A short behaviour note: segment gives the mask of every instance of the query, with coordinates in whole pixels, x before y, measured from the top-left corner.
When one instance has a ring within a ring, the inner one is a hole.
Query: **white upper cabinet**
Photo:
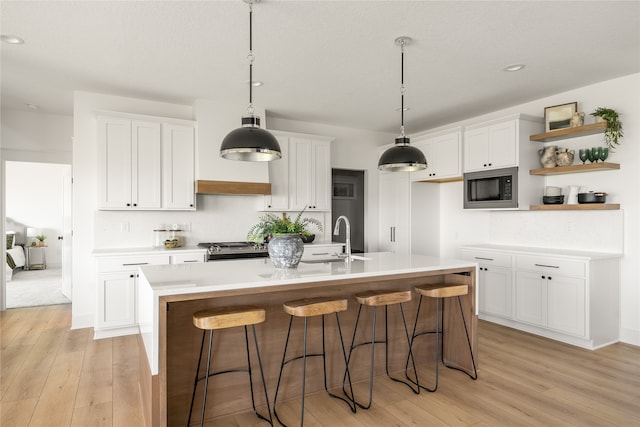
[[[195,210],[195,133],[193,124],[186,125],[163,122],[162,118],[151,117],[147,120],[139,120],[135,116],[122,113],[122,116],[98,115],[98,208],[104,210],[151,210],[178,209]]]
[[[271,184],[271,194],[264,197],[264,210],[285,211],[289,209],[289,169],[288,165],[289,157],[289,137],[275,135],[280,145],[282,155],[281,159],[269,162],[268,168],[269,172],[269,181]]]
[[[427,160],[427,169],[416,172],[411,172],[411,181],[435,181],[461,177],[461,131],[459,129],[432,136],[428,136],[418,139],[414,143],[415,147],[419,148],[424,153]]]
[[[163,129],[163,204],[166,209],[195,210],[195,129],[191,126],[164,124]]]
[[[306,207],[309,210],[331,210],[331,205],[330,189],[331,185],[330,146],[330,141],[305,138],[291,137],[289,143],[289,209],[300,210]]]
[[[105,209],[157,209],[161,207],[161,149],[160,124],[151,122],[110,117],[99,116],[98,124],[99,207]]]
[[[517,120],[510,120],[503,123],[499,123],[472,129],[465,131],[464,138],[464,168],[465,172],[492,169],[496,169],[514,166],[518,166],[518,162],[519,140],[517,132]]]

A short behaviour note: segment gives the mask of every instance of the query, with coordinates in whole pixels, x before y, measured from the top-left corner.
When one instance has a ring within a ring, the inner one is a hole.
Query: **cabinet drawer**
[[[538,271],[550,274],[555,273],[568,276],[584,277],[586,269],[585,262],[579,261],[532,256],[516,256],[516,265],[518,270]]]
[[[196,253],[192,252],[182,253],[175,254],[171,256],[172,264],[187,263],[201,263],[205,262],[205,251],[197,252]]]
[[[342,253],[344,245],[340,243],[335,244],[317,245],[305,245],[303,255],[303,259],[312,258],[317,258],[330,256],[337,253]]]
[[[98,259],[97,264],[98,272],[113,272],[131,270],[136,270],[139,266],[146,265],[155,265],[170,264],[170,255],[136,255],[138,256],[114,257]]]
[[[492,252],[488,252],[466,249],[461,249],[460,254],[462,258],[480,263],[484,265],[490,265],[498,267],[512,268],[512,256],[507,254],[498,253]]]

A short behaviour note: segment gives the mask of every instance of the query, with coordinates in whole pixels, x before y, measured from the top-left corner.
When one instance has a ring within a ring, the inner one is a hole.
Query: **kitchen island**
[[[275,270],[269,259],[252,259],[212,262],[201,264],[142,266],[138,291],[138,320],[140,332],[140,387],[146,422],[149,426],[184,425],[187,418],[202,332],[192,325],[192,313],[205,308],[251,304],[266,308],[266,322],[256,326],[269,394],[272,400],[288,324],[288,316],[282,311],[282,303],[289,300],[319,296],[348,298],[350,310],[340,315],[345,341],[350,339],[354,327],[357,304],[351,295],[365,290],[380,289],[408,290],[417,285],[432,283],[468,284],[470,293],[462,300],[474,352],[477,356],[476,262],[389,253],[366,253],[352,261],[301,263],[295,271]],[[251,402],[246,377],[239,375],[228,375],[216,378],[210,386],[208,416],[218,416],[251,409]],[[473,370],[458,310],[446,309],[445,353],[448,363],[469,371]],[[219,333],[214,350],[215,369],[243,368],[246,360],[242,327]],[[407,357],[406,340],[399,313],[392,307],[389,311],[390,363],[392,371],[402,371]],[[341,385],[344,366],[337,346],[329,349],[329,387]],[[292,398],[300,393],[299,369],[295,367],[288,369],[293,374],[283,377],[282,399]],[[318,361],[309,364],[310,373],[307,377],[307,393],[322,390],[322,363]],[[368,377],[367,356],[364,352],[354,354],[351,374],[354,381]],[[425,365],[431,360],[432,343],[425,339],[415,349],[418,364]],[[429,300],[421,313],[421,323],[433,327],[434,305]],[[309,327],[312,341],[319,345],[321,326],[319,319],[311,319]],[[327,318],[327,342],[335,344],[337,335],[334,319]],[[376,353],[376,373],[384,373],[384,346],[377,346]],[[298,351],[301,342],[300,329],[294,327],[290,351]],[[407,308],[407,318],[411,327],[415,314],[417,297]],[[371,319],[368,310],[360,320],[370,325]],[[359,328],[365,338],[371,328]]]

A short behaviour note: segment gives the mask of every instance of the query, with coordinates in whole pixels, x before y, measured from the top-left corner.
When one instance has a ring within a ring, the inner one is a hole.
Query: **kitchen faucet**
[[[340,222],[343,220],[345,224],[346,230],[345,229],[346,234],[346,238],[345,242],[346,246],[345,251],[345,261],[351,261],[351,250],[350,231],[351,233],[350,227],[350,223],[347,217],[342,215],[337,218],[335,225],[333,235],[339,235]]]

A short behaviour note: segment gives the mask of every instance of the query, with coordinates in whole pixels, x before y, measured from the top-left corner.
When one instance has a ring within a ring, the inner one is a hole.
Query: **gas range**
[[[213,242],[211,243],[199,243],[198,247],[207,248],[208,257],[208,261],[228,259],[253,258],[268,257],[267,245],[259,245],[253,242]]]

